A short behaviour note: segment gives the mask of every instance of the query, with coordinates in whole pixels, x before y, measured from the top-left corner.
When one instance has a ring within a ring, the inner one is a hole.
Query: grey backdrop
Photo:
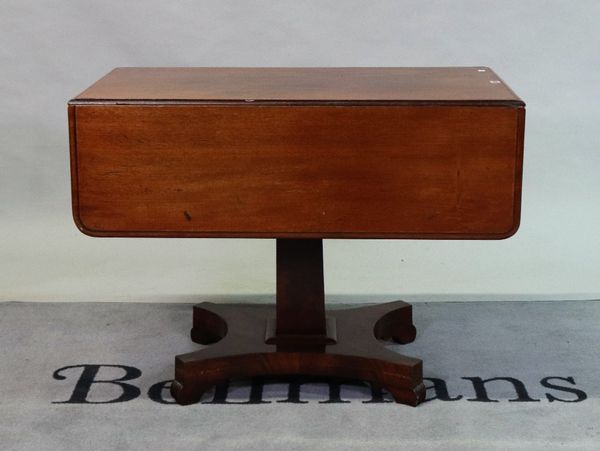
[[[600,1],[261,1],[46,1],[0,0],[0,299],[5,300],[106,300],[165,301],[192,300],[195,294],[273,293],[274,289],[274,241],[268,240],[93,239],[80,234],[71,221],[70,206],[66,101],[115,66],[429,66],[486,65],[495,69],[528,104],[527,115],[522,227],[515,237],[504,241],[326,241],[326,287],[329,293],[343,294],[380,293],[386,298],[442,300],[600,298],[600,151],[599,147],[600,93]]]

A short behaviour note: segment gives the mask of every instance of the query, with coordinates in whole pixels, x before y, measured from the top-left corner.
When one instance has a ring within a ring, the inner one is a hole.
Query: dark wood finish
[[[422,381],[422,362],[384,349],[376,340],[410,343],[415,339],[416,330],[413,324],[411,306],[401,301],[356,309],[332,311],[325,315],[322,240],[279,239],[277,243],[277,298],[276,311],[270,306],[221,305],[205,303],[194,306],[192,341],[212,347],[176,357],[175,381],[172,386],[172,395],[181,405],[197,402],[205,391],[217,383],[233,378],[248,378],[256,376],[284,376],[298,374],[313,376],[331,376],[361,379],[388,390],[397,402],[414,405],[423,400],[425,390]],[[276,329],[273,326],[276,313]]]
[[[399,106],[231,106],[171,105],[155,106],[71,105],[74,217],[81,231],[92,236],[240,237],[297,238],[504,238],[514,233],[519,225],[522,148],[523,109],[515,107]]]
[[[192,101],[225,102],[232,101],[303,102],[327,101],[344,102],[432,102],[436,104],[443,102],[466,104],[480,104],[485,101],[523,106],[523,101],[488,67],[410,68],[352,67],[348,68],[117,68],[75,98],[75,102],[96,101],[142,102],[147,101]]]
[[[201,304],[194,306],[194,325],[191,332],[192,339],[201,344],[212,344],[206,348],[187,354],[177,356],[175,360],[175,378],[170,391],[178,403],[185,405],[198,402],[203,393],[219,382],[231,379],[244,379],[256,376],[285,376],[297,374],[326,377],[342,377],[367,381],[375,386],[385,388],[397,402],[415,406],[424,399],[425,388],[422,382],[422,361],[384,348],[380,340],[408,343],[415,339],[415,330],[412,320],[411,306],[401,301],[353,309],[328,311],[328,315],[336,320],[337,328],[337,340],[335,344],[326,346],[323,352],[280,351],[273,345],[266,344],[264,338],[265,324],[274,313],[273,306]],[[223,324],[232,324],[229,330],[223,329]]]
[[[277,312],[276,335],[281,336],[296,336],[309,335],[326,337],[322,240],[304,240],[282,239],[276,241],[277,253],[276,258],[277,278],[276,276]]]
[[[196,402],[209,387],[228,378],[301,374],[362,379],[390,391],[396,401],[416,406],[424,397],[421,361],[385,349],[377,341],[412,342],[416,334],[410,305],[400,301],[358,309],[325,311],[324,298],[322,238],[421,238],[500,239],[512,235],[519,226],[525,110],[523,102],[488,68],[245,68],[117,68],[68,104],[74,219],[81,231],[93,236],[206,237],[277,237],[277,307],[233,306],[202,304],[195,306],[191,340],[210,347],[177,357],[172,394],[181,405]]]
[[[336,324],[334,319],[325,317],[325,309],[322,240],[277,239],[276,264],[277,271],[276,280],[276,316],[275,327],[273,331],[273,321],[267,322],[266,343],[271,344],[276,344],[278,351],[301,351],[323,352],[326,345],[336,343]]]

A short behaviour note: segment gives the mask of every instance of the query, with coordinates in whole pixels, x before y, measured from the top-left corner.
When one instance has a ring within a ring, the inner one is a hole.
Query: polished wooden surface
[[[288,336],[309,335],[326,337],[327,333],[325,313],[323,262],[323,249],[322,240],[318,239],[309,240],[295,239],[276,240],[276,263],[277,271],[276,288],[277,298],[276,333],[277,337]]]
[[[211,101],[215,102],[232,101],[306,101],[310,102],[321,101],[351,102],[358,101],[393,102],[405,101],[414,102],[454,102],[463,104],[491,102],[518,105],[523,105],[523,101],[488,67],[413,68],[382,67],[354,68],[117,68],[76,97],[74,101]]]
[[[194,342],[211,346],[188,354],[177,356],[175,360],[175,377],[171,391],[176,401],[183,405],[199,401],[203,393],[214,385],[233,378],[251,378],[257,376],[285,376],[297,374],[362,379],[379,388],[386,388],[397,402],[415,406],[424,399],[425,389],[422,378],[422,361],[384,349],[379,340],[405,344],[414,341],[417,332],[412,320],[412,306],[401,301],[354,309],[325,311],[322,239],[277,239],[277,307],[268,306],[252,306],[203,303],[194,307],[191,337]]]
[[[423,400],[422,361],[384,349],[376,340],[408,343],[416,338],[410,305],[400,302],[353,310],[325,312],[322,238],[504,238],[514,233],[519,225],[525,108],[523,103],[489,68],[172,69],[117,69],[70,102],[69,115],[74,220],[83,232],[95,236],[215,237],[277,237],[277,308],[203,304],[195,307],[192,340],[210,347],[177,357],[172,394],[180,404],[194,403],[211,386],[229,378],[296,374],[358,378],[389,390],[397,402],[415,405]]]
[[[379,238],[504,238],[514,233],[519,224],[524,108],[511,106],[464,106],[398,105],[394,106],[266,105],[76,105],[70,105],[74,217],[82,232],[97,236],[250,237]]]
[[[297,349],[280,350],[276,345],[265,343],[265,325],[275,312],[272,306],[217,304],[205,303],[194,306],[194,319],[191,334],[193,340],[197,343],[210,346],[175,358],[175,376],[171,388],[171,392],[177,403],[185,405],[198,402],[204,393],[217,384],[232,379],[247,379],[263,376],[284,376],[297,375],[344,378],[368,382],[376,389],[386,389],[398,403],[415,406],[424,400],[425,392],[423,381],[422,361],[385,348],[383,341],[405,344],[414,341],[416,334],[412,319],[412,306],[401,301],[358,308],[332,310],[327,313],[337,323],[337,340],[335,344],[324,346],[322,352],[307,352],[300,344]]]

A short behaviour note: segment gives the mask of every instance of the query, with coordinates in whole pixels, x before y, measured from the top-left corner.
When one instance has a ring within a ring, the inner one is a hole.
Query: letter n
[[[490,402],[498,402],[498,400],[494,400],[489,398],[485,385],[487,383],[495,381],[506,381],[511,383],[516,392],[517,398],[513,399],[509,399],[509,402],[538,402],[541,400],[531,398],[528,393],[522,381],[511,377],[498,377],[486,379],[485,380],[479,377],[463,377],[462,379],[471,381],[475,391],[476,397],[471,399],[467,399],[467,401]]]

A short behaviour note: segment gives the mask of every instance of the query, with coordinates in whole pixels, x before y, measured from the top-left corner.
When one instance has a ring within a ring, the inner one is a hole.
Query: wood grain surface
[[[321,378],[360,380],[369,382],[374,392],[381,396],[381,389],[388,391],[396,402],[416,406],[425,399],[425,387],[423,383],[423,361],[385,348],[383,342],[392,342],[404,344],[414,341],[416,333],[412,318],[412,307],[404,302],[397,301],[358,308],[329,310],[327,315],[336,325],[336,342],[318,352],[305,349],[305,341],[309,337],[299,337],[295,347],[285,349],[265,342],[265,324],[275,315],[275,310],[267,305],[222,304],[204,303],[194,306],[193,326],[191,336],[193,341],[206,346],[199,350],[176,356],[175,361],[175,375],[170,392],[179,404],[186,405],[199,402],[203,394],[217,384],[236,379],[248,380],[257,377],[282,378],[297,375]]]
[[[82,102],[69,105],[74,217],[82,232],[96,236],[236,237],[307,238],[504,238],[514,233],[519,223],[524,117],[524,108],[518,105],[364,105],[359,102],[349,105],[276,105],[254,102],[227,105],[201,104],[128,104]]]
[[[353,68],[117,68],[75,98],[73,102],[114,100],[125,101],[209,101],[216,102],[239,101],[306,101],[310,102],[331,101],[342,103],[361,101],[382,102],[404,102],[478,104],[490,102],[523,106],[523,101],[488,67],[406,68]]]

